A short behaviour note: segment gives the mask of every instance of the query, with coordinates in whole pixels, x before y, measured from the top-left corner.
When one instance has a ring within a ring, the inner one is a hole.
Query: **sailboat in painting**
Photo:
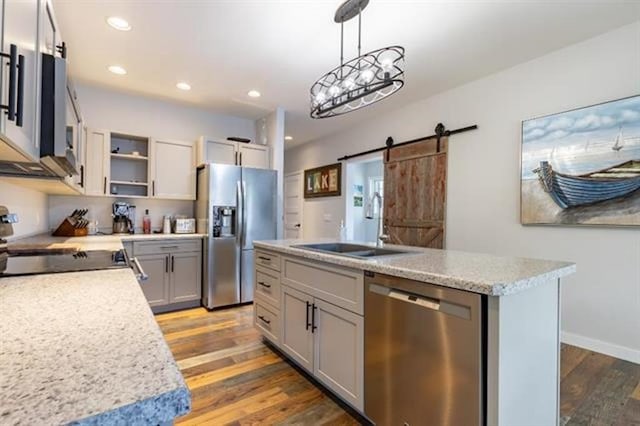
[[[617,151],[616,152],[621,150],[623,147],[622,143],[623,139],[622,133],[622,129],[621,127],[617,136],[614,145],[610,148],[615,151]]]
[[[544,191],[548,193],[559,207],[563,209],[596,203],[626,196],[640,189],[640,160],[632,160],[601,170],[586,174],[573,176],[555,171],[549,161],[541,161],[539,167],[532,171],[537,174]],[[618,151],[622,146],[618,149],[613,149]]]

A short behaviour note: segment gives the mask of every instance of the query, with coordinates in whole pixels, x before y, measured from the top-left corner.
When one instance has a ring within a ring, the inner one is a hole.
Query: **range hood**
[[[42,54],[42,83],[40,127],[40,150],[41,162],[58,176],[62,177],[77,174],[76,167],[76,161],[73,143],[67,136],[67,113],[68,107],[74,108],[73,104],[68,106],[66,102],[73,102],[73,98],[68,96],[67,77],[67,64],[65,58],[46,54]]]
[[[0,138],[0,176],[19,177],[32,177],[37,178],[60,179],[57,175],[41,163],[32,161],[27,156],[16,149],[6,141]]]

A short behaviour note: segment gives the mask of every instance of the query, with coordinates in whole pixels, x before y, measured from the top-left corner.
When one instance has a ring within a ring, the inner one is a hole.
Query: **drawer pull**
[[[266,319],[264,316],[260,315],[257,317],[265,323],[270,325],[271,321]]]
[[[162,246],[159,248],[164,249],[177,249],[180,247],[176,245],[172,246]]]
[[[272,259],[267,257],[261,256],[259,256],[260,261],[261,260],[270,262],[271,260]]]
[[[266,282],[259,281],[258,284],[266,288],[271,288],[271,285],[269,284],[264,283]]]

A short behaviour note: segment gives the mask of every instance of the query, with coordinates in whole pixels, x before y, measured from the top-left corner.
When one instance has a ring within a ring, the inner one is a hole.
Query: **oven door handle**
[[[133,267],[134,265],[137,271],[136,276],[136,277],[138,281],[142,283],[143,282],[148,280],[149,276],[144,271],[139,262],[137,258],[135,258],[135,257],[131,259]]]

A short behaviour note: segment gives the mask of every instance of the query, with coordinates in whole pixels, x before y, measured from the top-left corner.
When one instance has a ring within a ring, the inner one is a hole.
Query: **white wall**
[[[9,240],[15,240],[16,238],[39,234],[48,230],[47,201],[47,195],[30,189],[0,180],[0,205],[4,205],[8,208],[10,213],[16,213],[19,217],[19,223],[13,224],[14,236],[9,238]]]
[[[112,233],[112,204],[116,201],[127,202],[136,206],[136,232],[142,233],[142,221],[145,210],[149,208],[152,230],[162,230],[164,215],[193,217],[194,211],[194,201],[145,199],[133,199],[109,197],[49,196],[48,217],[50,226],[53,230],[61,223],[64,218],[72,213],[74,209],[89,209],[85,219],[92,221],[97,221],[99,231],[106,233]]]
[[[255,141],[256,135],[255,124],[254,120],[227,115],[218,114],[201,108],[108,90],[99,87],[80,84],[76,86],[78,94],[81,110],[87,126],[133,133],[143,136],[160,136],[165,138],[194,141],[200,136],[218,137],[224,139],[229,136],[236,136],[248,138]]]
[[[398,142],[433,133],[434,126],[441,120],[450,130],[477,123],[479,130],[454,136],[450,141],[447,204],[447,248],[453,249],[572,261],[577,263],[578,272],[564,281],[562,288],[562,326],[563,340],[640,363],[640,228],[524,227],[519,222],[519,177],[521,120],[624,97],[640,93],[640,21],[616,30],[424,100],[358,125],[342,133],[291,149],[285,153],[285,171],[294,171],[331,163],[341,156],[384,145],[385,138],[390,135]],[[333,197],[304,203],[305,237],[332,235],[344,214],[344,197]],[[333,220],[330,224],[322,220],[324,214],[329,214]]]

